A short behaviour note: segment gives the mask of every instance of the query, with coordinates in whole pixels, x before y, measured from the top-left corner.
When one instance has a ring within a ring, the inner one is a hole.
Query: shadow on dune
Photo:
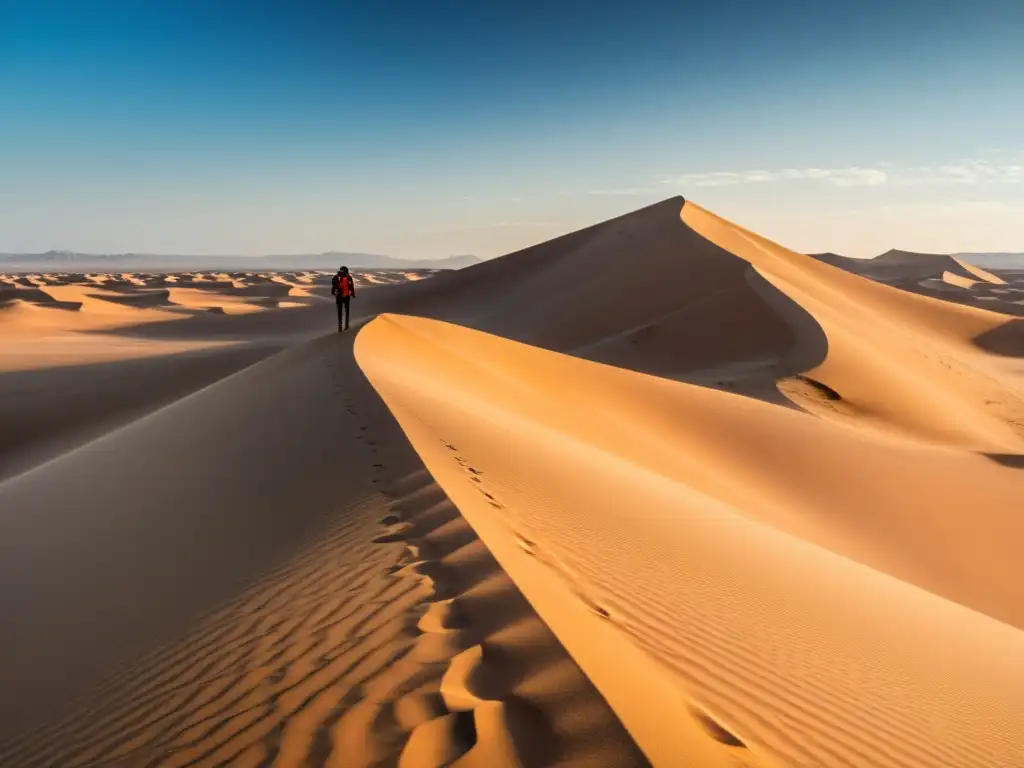
[[[1005,467],[1020,469],[1024,469],[1024,454],[994,453],[985,453],[985,457]]]
[[[0,285],[0,307],[17,301],[21,301],[43,307],[61,309],[69,311],[78,311],[83,303],[74,301],[62,301],[55,299],[52,295],[37,287],[17,287]]]
[[[254,363],[280,349],[280,345],[250,344],[129,360],[4,373],[0,383],[0,481],[49,459]],[[56,398],[54,392],[74,394]]]
[[[324,337],[263,361],[232,379],[224,379],[168,408],[157,411],[35,470],[0,482],[0,611],[16,632],[0,632],[0,739],[37,718],[56,716],[119,663],[172,638],[195,617],[230,596],[317,531],[336,512],[337,490],[328,482],[356,443],[350,434],[338,434],[345,415],[338,384],[326,366],[338,356],[337,338]],[[366,387],[353,376],[345,379],[346,388]]]
[[[158,340],[185,340],[204,339],[239,340],[246,341],[261,338],[276,338],[324,333],[337,321],[333,306],[321,300],[296,298],[292,300],[307,306],[299,307],[242,314],[230,314],[199,309],[192,316],[169,322],[151,322],[119,327],[115,329],[102,329],[87,332],[92,334]]]
[[[268,296],[266,292],[258,293],[248,302],[263,307],[266,311],[232,314],[221,309],[197,309],[192,315],[170,322],[149,322],[86,332],[93,334],[156,340],[184,340],[207,339],[248,341],[263,339],[305,338],[335,330],[337,318],[333,300],[329,293],[329,287],[310,289],[309,296],[288,296],[289,286],[273,284],[275,295]],[[352,305],[352,323],[384,311],[390,311],[403,284],[361,287]],[[282,299],[301,306],[278,307]]]
[[[238,286],[226,282],[222,283],[198,283],[193,286],[199,290],[215,294],[242,297],[269,298],[273,297],[282,298],[288,296],[292,287],[266,279],[260,282],[248,285]]]
[[[979,336],[974,341],[979,347],[989,352],[1008,357],[1024,357],[1024,319],[1013,319],[1001,326]]]
[[[757,273],[748,263],[698,234],[679,220],[684,198],[677,197],[512,254],[419,282],[395,286],[380,298],[388,303],[374,310],[403,313],[450,322],[536,346],[648,374],[725,389],[791,407],[773,386],[775,380],[814,368],[824,360],[829,346],[823,330],[809,313]]]
[[[998,388],[980,398],[942,387],[945,368],[915,346],[915,338],[878,326],[880,311],[934,325],[939,334],[962,333],[974,337],[985,325],[985,319],[905,295],[873,280],[784,249],[742,229],[700,218],[700,208],[677,197],[534,247],[417,284],[399,286],[382,293],[382,305],[374,310],[439,320],[550,350],[626,369],[745,396],[833,420],[869,424],[873,429],[999,450],[1013,413],[992,414],[985,401],[1002,397]],[[926,367],[891,366],[875,348],[852,340],[862,333],[874,333],[891,356],[906,356]],[[1021,347],[1015,325],[987,338],[1005,354]],[[985,426],[976,428],[951,415],[950,403],[976,411]],[[827,339],[822,323],[827,322],[833,337]],[[976,432],[986,433],[979,444]]]
[[[87,295],[91,298],[116,304],[134,307],[158,307],[175,305],[170,300],[170,291],[166,289],[160,290],[153,290],[145,289],[136,293],[124,292],[118,295],[114,295],[98,293]]]

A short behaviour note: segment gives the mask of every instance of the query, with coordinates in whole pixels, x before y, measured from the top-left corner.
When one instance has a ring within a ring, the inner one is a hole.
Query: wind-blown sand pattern
[[[408,765],[507,766],[557,763],[561,755],[573,754],[575,764],[639,765],[642,761],[594,691],[429,477],[422,472],[400,479],[395,495],[384,494],[345,514],[313,544],[230,605],[209,618],[187,641],[164,649],[111,682],[84,716],[15,743],[4,758],[21,764],[98,765],[315,765],[343,766]],[[390,509],[377,531],[366,527],[370,518]]]
[[[323,275],[92,277],[80,300],[122,312],[183,312],[187,291],[202,290],[243,303],[286,297],[304,306],[213,314],[193,305],[184,316],[100,331],[144,344],[195,343],[209,361],[244,349],[250,366],[196,392],[185,385],[123,411],[101,377],[91,388],[97,402],[109,402],[117,428],[74,440],[63,422],[50,423],[51,460],[0,482],[0,607],[14,631],[0,640],[0,765],[586,765],[1024,767],[1024,570],[1018,552],[1024,529],[1023,322],[1011,311],[1019,279],[942,256],[893,252],[868,265],[792,252],[687,202],[674,199],[500,259],[419,280],[375,276],[356,300],[358,336],[335,334]],[[15,279],[19,291],[53,290],[54,275]],[[7,455],[26,464],[27,438],[10,443]],[[128,304],[87,295],[119,291],[133,298]],[[54,376],[41,368],[6,373],[11,376]]]
[[[412,454],[384,407],[359,373],[351,353],[352,337],[335,333],[288,350],[0,485],[0,604],[19,629],[3,636],[0,687],[4,690],[0,765],[159,765],[514,766],[518,765],[639,766],[647,764],[613,714]],[[167,483],[168,466],[183,482]],[[51,727],[34,725],[63,714]]]

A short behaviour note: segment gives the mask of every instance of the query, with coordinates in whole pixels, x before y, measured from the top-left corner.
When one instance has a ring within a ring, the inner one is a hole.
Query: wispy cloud
[[[760,169],[737,171],[716,171],[683,174],[663,179],[662,184],[677,187],[715,187],[795,181],[819,182],[841,187],[871,187],[889,184],[901,186],[933,185],[937,186],[1005,184],[1024,183],[1024,157],[1011,161],[1008,157],[997,163],[987,159],[970,158],[933,166],[896,166],[889,163],[880,162],[871,167],[805,168],[790,168],[774,170]]]
[[[664,188],[650,187],[627,187],[625,188],[597,189],[589,191],[589,195],[602,196],[635,197],[642,197],[665,194]]]
[[[815,214],[816,218],[837,221],[855,221],[866,227],[886,223],[905,224],[909,221],[937,220],[944,222],[962,220],[971,224],[969,231],[986,217],[1004,217],[1008,215],[1018,217],[1024,216],[1024,201],[986,200],[946,200],[933,202],[912,202],[877,204],[870,204],[864,207],[850,208],[826,211]]]
[[[953,163],[936,166],[924,166],[908,169],[895,180],[898,184],[909,185],[964,185],[973,186],[989,184],[1011,184],[1024,182],[1024,162],[996,163],[983,159],[963,159]]]
[[[450,230],[455,232],[489,230],[518,229],[536,229],[557,228],[565,226],[562,222],[550,220],[506,220],[502,221],[495,221],[475,223],[472,224],[468,223]]]
[[[662,180],[664,185],[681,186],[714,187],[756,183],[763,183],[783,181],[820,181],[839,186],[876,186],[884,184],[889,180],[888,172],[879,168],[856,167],[834,168],[811,168],[790,168],[778,170],[768,170],[724,171],[684,174]]]
[[[837,212],[833,215],[843,217],[876,216],[881,214],[885,215],[904,216],[909,214],[947,218],[961,216],[975,216],[985,214],[1024,214],[1024,202],[997,200],[950,200],[946,201],[925,203],[915,202],[874,206],[863,209],[853,209]]]

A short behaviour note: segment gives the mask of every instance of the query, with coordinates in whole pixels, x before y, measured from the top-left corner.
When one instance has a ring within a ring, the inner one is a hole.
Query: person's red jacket
[[[351,275],[344,275],[336,274],[332,279],[332,294],[339,298],[346,298],[353,297],[355,293],[354,286],[354,281]]]

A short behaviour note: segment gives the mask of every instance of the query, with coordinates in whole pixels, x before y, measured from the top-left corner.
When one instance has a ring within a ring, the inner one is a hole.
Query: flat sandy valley
[[[1024,759],[1024,272],[984,269],[954,257],[893,251],[871,261],[795,253],[678,197],[533,247],[456,271],[357,271],[352,330],[337,334],[329,273],[6,274],[0,283],[0,766],[337,766],[363,768],[590,766],[1012,768]]]

